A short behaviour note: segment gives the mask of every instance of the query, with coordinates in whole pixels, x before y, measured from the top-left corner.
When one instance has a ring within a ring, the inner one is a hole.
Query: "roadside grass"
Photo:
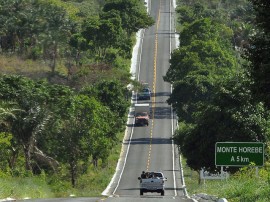
[[[78,182],[78,187],[77,187],[75,195],[80,196],[101,196],[102,192],[106,189],[112,178],[115,172],[116,166],[117,165],[121,150],[122,146],[123,133],[118,136],[119,142],[119,144],[115,145],[116,146],[112,149],[107,161],[105,164],[107,165],[102,165],[102,162],[99,162],[99,166],[98,168],[94,168],[92,164],[90,168],[89,167],[89,172],[84,175],[81,176]]]
[[[194,194],[203,193],[221,198],[226,198],[230,202],[266,202],[270,201],[270,171],[267,166],[259,169],[258,176],[256,176],[256,171],[254,167],[244,167],[238,172],[231,176],[226,180],[209,180],[201,181],[201,184],[199,184],[199,174],[191,169],[187,166],[184,157],[182,163],[184,171],[184,177],[187,188],[188,193],[191,197]]]
[[[122,144],[123,133],[118,135],[119,143],[115,145],[115,146],[111,151],[110,155],[108,156],[108,160],[104,165],[100,160],[98,163],[98,167],[96,168],[91,164],[87,172],[79,177],[76,188],[72,188],[70,182],[68,181],[59,180],[54,178],[53,182],[51,183],[50,188],[54,190],[52,191],[55,195],[55,197],[72,197],[70,196],[79,197],[100,197],[103,191],[105,190],[114,174],[121,150]]]
[[[49,198],[54,196],[54,193],[52,193],[50,187],[47,185],[45,180],[40,177],[15,177],[17,178],[12,177],[8,177],[6,178],[0,178],[0,199],[9,198],[7,197],[18,199],[18,198],[22,199],[30,197],[31,198]]]
[[[104,166],[100,160],[98,166],[99,167],[95,168],[91,165],[85,174],[81,175],[75,188],[72,188],[71,184],[69,180],[66,176],[52,175],[46,175],[43,173],[37,176],[21,177],[0,177],[0,199],[10,198],[21,199],[28,198],[32,199],[37,198],[47,198],[70,197],[101,197],[102,192],[105,190],[115,172],[116,167],[121,150],[122,145],[123,133],[118,135],[119,140],[117,145],[112,149],[107,161]]]

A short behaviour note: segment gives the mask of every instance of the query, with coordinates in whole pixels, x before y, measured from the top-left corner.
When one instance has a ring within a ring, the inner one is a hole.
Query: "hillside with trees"
[[[260,168],[258,176],[254,177],[254,163],[247,168],[233,167],[226,168],[233,176],[226,182],[214,182],[207,185],[210,189],[205,190],[205,185],[191,192],[201,190],[226,198],[230,201],[269,201],[269,194],[264,194],[269,192],[269,170],[270,138],[269,83],[270,79],[269,70],[269,2],[265,0],[250,0],[226,1],[212,0],[208,1],[196,0],[178,0],[177,15],[177,31],[179,32],[180,46],[172,52],[169,69],[164,77],[165,81],[173,85],[173,90],[168,102],[177,114],[179,126],[174,135],[174,139],[184,157],[187,166],[198,173],[202,168],[215,173],[221,171],[215,164],[215,142],[261,142],[265,144],[265,165]],[[241,180],[241,186],[238,185]]]
[[[215,1],[203,1],[199,0],[193,1],[179,0],[177,10],[180,47],[172,53],[169,69],[164,77],[165,81],[171,83],[173,87],[173,92],[168,100],[177,114],[179,126],[173,137],[179,146],[188,166],[198,172],[203,168],[214,173],[219,169],[215,165],[215,142],[265,142],[265,166],[261,170],[266,173],[269,168],[269,140],[270,136],[269,129],[269,70],[269,27],[268,23],[270,2],[261,0]],[[255,201],[254,196],[259,197],[255,192],[253,197],[247,200],[243,194],[243,201]],[[226,170],[234,173],[240,169],[231,167]]]
[[[131,54],[135,39],[135,34],[138,30],[153,25],[154,21],[148,14],[143,2],[135,0],[111,0],[107,1],[89,0],[71,0],[67,1],[57,0],[35,0],[31,1],[23,0],[0,0],[0,55],[1,59],[0,68],[1,72],[0,79],[0,171],[1,180],[34,177],[38,177],[42,182],[45,177],[45,183],[54,194],[53,196],[66,196],[70,190],[83,195],[83,189],[89,196],[101,191],[112,176],[107,177],[105,182],[94,190],[89,190],[88,184],[98,183],[103,178],[98,178],[89,183],[93,177],[105,173],[111,174],[117,163],[110,165],[111,157],[122,139],[130,103],[130,93],[126,86],[131,82],[129,70],[131,59]]]

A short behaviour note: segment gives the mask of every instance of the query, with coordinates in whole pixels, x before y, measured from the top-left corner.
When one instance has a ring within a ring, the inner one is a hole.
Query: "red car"
[[[135,114],[135,125],[143,125],[141,126],[147,125],[148,127],[149,123],[149,116],[147,112],[139,112]]]

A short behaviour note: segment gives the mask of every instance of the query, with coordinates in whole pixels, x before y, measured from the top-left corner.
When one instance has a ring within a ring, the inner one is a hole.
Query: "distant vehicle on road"
[[[140,90],[137,94],[137,99],[140,100],[150,100],[151,98],[151,90],[148,84],[149,83],[142,83],[141,86],[142,86]]]
[[[165,178],[162,172],[145,172],[138,178],[140,181],[140,195],[144,195],[142,194],[146,192],[150,192],[152,193],[154,192],[161,193],[161,197],[165,195],[165,181],[167,181],[167,178]]]
[[[149,113],[150,109],[149,108],[149,104],[135,104],[135,124],[136,126],[141,125],[143,126],[146,125],[148,126],[149,124]]]
[[[138,94],[137,99],[140,100],[150,100],[151,98],[151,90],[148,88],[143,88]]]
[[[142,89],[145,89],[151,93],[151,90],[148,83],[142,83]]]

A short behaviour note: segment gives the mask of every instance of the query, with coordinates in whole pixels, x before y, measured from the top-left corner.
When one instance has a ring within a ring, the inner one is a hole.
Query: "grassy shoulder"
[[[226,198],[229,202],[238,202],[242,201],[247,202],[265,202],[270,201],[270,172],[269,165],[259,169],[258,175],[256,177],[256,169],[253,167],[245,167],[235,174],[230,176],[227,180],[208,180],[202,181],[199,185],[199,173],[192,170],[186,165],[185,158],[182,163],[184,170],[184,177],[188,192],[191,197],[193,194],[204,193],[222,198]]]
[[[111,179],[115,171],[115,170],[121,150],[123,134],[119,134],[119,143],[112,149],[105,166],[101,161],[96,169],[92,165],[88,167],[84,174],[79,177],[76,188],[72,188],[71,184],[67,176],[61,176],[59,173],[54,175],[46,175],[44,172],[39,175],[26,175],[18,177],[4,176],[0,177],[0,199],[9,198],[19,199],[30,198],[32,199],[37,198],[44,198],[67,197],[82,197],[101,196],[101,193],[105,190]]]

